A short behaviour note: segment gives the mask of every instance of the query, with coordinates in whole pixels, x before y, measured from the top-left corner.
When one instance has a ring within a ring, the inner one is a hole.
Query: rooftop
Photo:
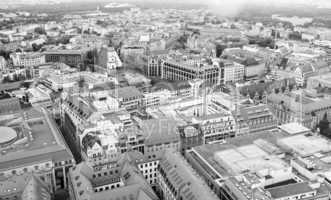
[[[141,127],[143,131],[147,135],[146,142],[145,140],[146,145],[154,145],[163,143],[174,142],[179,142],[179,136],[177,130],[177,126],[180,124],[175,120],[164,118],[162,119],[155,119],[147,120],[143,121]]]
[[[0,122],[1,126],[10,127],[12,134],[14,129],[17,134],[17,139],[13,144],[2,149],[0,159],[0,170],[5,170],[14,167],[24,166],[36,162],[52,160],[55,161],[70,160],[72,159],[72,155],[70,151],[67,147],[54,121],[53,122],[45,110],[40,111],[35,108],[30,108],[21,112],[19,112],[0,116]]]
[[[184,200],[198,200],[202,199],[207,200],[215,200],[219,198],[213,193],[202,179],[198,177],[188,163],[177,153],[173,153],[168,150],[165,155],[160,164],[165,172],[168,179],[176,189],[179,189],[178,195]]]
[[[303,157],[314,155],[314,154],[322,152],[322,153],[331,152],[331,142],[325,138],[321,137],[322,136],[309,135],[305,135],[299,134],[301,135],[296,135],[289,137],[283,138],[279,140],[278,144],[285,147],[290,149],[301,156],[305,156]]]
[[[310,129],[307,128],[299,124],[299,123],[294,122],[292,123],[284,124],[279,126],[280,129],[291,135],[295,135],[296,134],[310,132]]]
[[[295,195],[307,193],[317,191],[312,188],[311,188],[307,182],[300,182],[302,183],[288,184],[290,185],[281,186],[269,189],[268,190],[270,193],[272,198],[276,199],[293,196]]]

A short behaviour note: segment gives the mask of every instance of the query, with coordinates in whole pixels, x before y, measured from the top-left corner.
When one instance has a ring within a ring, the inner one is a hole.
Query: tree
[[[42,46],[43,45],[38,45],[35,43],[33,43],[32,46],[33,51],[35,51],[35,52],[40,50]]]
[[[46,33],[45,29],[44,29],[41,27],[36,27],[34,30],[35,33],[42,35],[46,35]]]

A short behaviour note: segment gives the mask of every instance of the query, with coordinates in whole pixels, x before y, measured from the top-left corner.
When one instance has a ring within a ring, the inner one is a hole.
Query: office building
[[[183,57],[179,58],[173,58],[169,57],[169,58],[163,60],[161,66],[161,78],[167,80],[176,81],[183,80],[187,80],[200,79],[206,81],[207,84],[211,85],[215,85],[220,84],[221,74],[221,70],[218,63],[214,62],[207,63],[207,61],[203,61],[203,59],[192,59]]]

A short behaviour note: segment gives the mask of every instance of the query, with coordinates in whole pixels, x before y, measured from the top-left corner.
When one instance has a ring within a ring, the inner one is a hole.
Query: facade
[[[148,54],[145,58],[147,67],[146,67],[147,69],[145,70],[148,77],[161,77],[161,71],[162,59],[166,58],[168,51],[164,50],[160,50],[158,51],[153,51]]]
[[[185,80],[201,79],[205,81],[206,81],[207,84],[211,85],[215,85],[220,84],[221,75],[221,71],[219,65],[215,63],[212,64],[187,61],[178,61],[171,59],[166,59],[162,61],[161,70],[161,77],[162,79],[174,81]]]
[[[143,95],[137,88],[132,86],[127,86],[129,87],[122,87],[111,91],[111,95],[120,102],[120,107],[131,111],[131,110],[135,110],[140,107],[142,103]]]
[[[311,77],[323,74],[330,72],[330,69],[326,61],[307,61],[307,62],[303,62],[295,63],[296,64],[292,69],[297,85],[302,86],[306,86],[307,84],[307,80]]]
[[[101,47],[99,51],[98,52],[97,61],[98,65],[99,65],[107,69],[107,71],[109,74],[112,70],[120,68],[123,66],[122,62],[119,57],[117,53],[114,49],[114,48],[105,47]]]
[[[203,116],[197,116],[192,119],[192,122],[200,124],[200,126],[203,136],[204,144],[223,142],[227,139],[230,138],[235,137],[236,133],[235,119],[233,117],[230,113],[219,113],[215,114],[211,114]]]
[[[73,67],[77,67],[79,64],[83,64],[85,57],[86,52],[82,50],[57,50],[53,51],[48,51],[44,52],[46,62],[60,63],[64,63],[68,65]]]
[[[199,146],[204,144],[204,139],[203,134],[198,124],[192,124],[194,125],[179,126],[178,128],[178,132],[180,136],[181,145],[180,147],[180,151],[183,155],[184,154],[186,150],[192,149],[194,147]]]
[[[279,94],[273,93],[268,96],[268,104],[271,108],[272,111],[277,118],[279,123],[299,122],[309,128],[314,128],[317,124],[323,117],[326,113],[329,120],[331,116],[330,109],[330,102],[329,98],[317,97],[312,96],[308,95],[305,91],[301,90],[295,90],[288,93],[277,93]]]
[[[239,82],[244,80],[245,72],[245,66],[238,63],[232,61],[224,60],[225,61],[221,61],[224,69],[224,83],[234,83]]]
[[[239,105],[239,106],[238,110],[233,112],[233,114],[236,120],[238,131],[240,132],[242,128],[247,127],[248,127],[249,131],[249,133],[254,133],[262,131],[269,130],[276,128],[278,126],[277,119],[273,114],[271,110],[269,109],[267,105],[263,104],[259,104],[257,105]]]
[[[12,58],[13,64],[14,66],[31,67],[32,67],[40,65],[45,64],[46,61],[45,56],[43,53],[14,53],[10,55],[11,60]]]

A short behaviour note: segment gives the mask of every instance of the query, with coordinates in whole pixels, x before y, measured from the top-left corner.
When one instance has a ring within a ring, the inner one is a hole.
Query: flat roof
[[[315,191],[317,190],[312,189],[307,182],[300,182],[302,183],[288,184],[290,185],[281,186],[269,189],[268,190],[270,193],[272,198],[277,199],[291,196],[306,193]]]
[[[254,144],[249,144],[251,145],[247,145],[235,148],[225,150],[216,152],[214,156],[218,164],[232,172],[235,175],[240,174],[247,171],[254,172],[258,173],[267,169],[270,170],[278,170],[288,168],[288,165],[276,156],[272,156]]]
[[[308,132],[311,130],[298,123],[294,122],[292,123],[284,124],[279,126],[280,129],[291,135],[307,132]]]
[[[305,157],[308,156],[313,155],[320,152],[331,152],[331,141],[319,136],[311,135],[310,136],[300,134],[302,135],[297,135],[280,139],[278,144],[286,147],[292,150],[297,153],[301,156]]]
[[[13,167],[24,166],[33,163],[52,160],[57,161],[68,160],[73,158],[71,153],[59,132],[54,121],[52,121],[45,110],[40,111],[35,108],[30,108],[21,112],[19,112],[4,116],[5,115],[0,116],[0,125],[7,124],[18,132],[20,136],[14,144],[5,149],[2,149],[2,154],[0,157],[0,170],[9,169]]]
[[[281,131],[265,131],[233,138],[230,138],[223,144],[218,143],[205,145],[196,147],[193,148],[192,154],[194,154],[193,157],[199,156],[204,159],[197,160],[199,163],[199,165],[205,165],[207,164],[216,170],[221,176],[226,177],[233,176],[236,171],[232,171],[226,168],[219,164],[219,163],[215,157],[217,158],[217,152],[221,152],[225,150],[234,149],[237,147],[240,147],[253,144],[254,142],[262,139],[272,144],[276,144],[278,139],[285,137],[287,134]],[[210,173],[209,171],[206,173]]]
[[[9,127],[6,127],[0,126],[0,134],[1,132],[0,139],[0,146],[2,143],[6,143],[9,142],[17,137],[17,134],[15,130]]]

